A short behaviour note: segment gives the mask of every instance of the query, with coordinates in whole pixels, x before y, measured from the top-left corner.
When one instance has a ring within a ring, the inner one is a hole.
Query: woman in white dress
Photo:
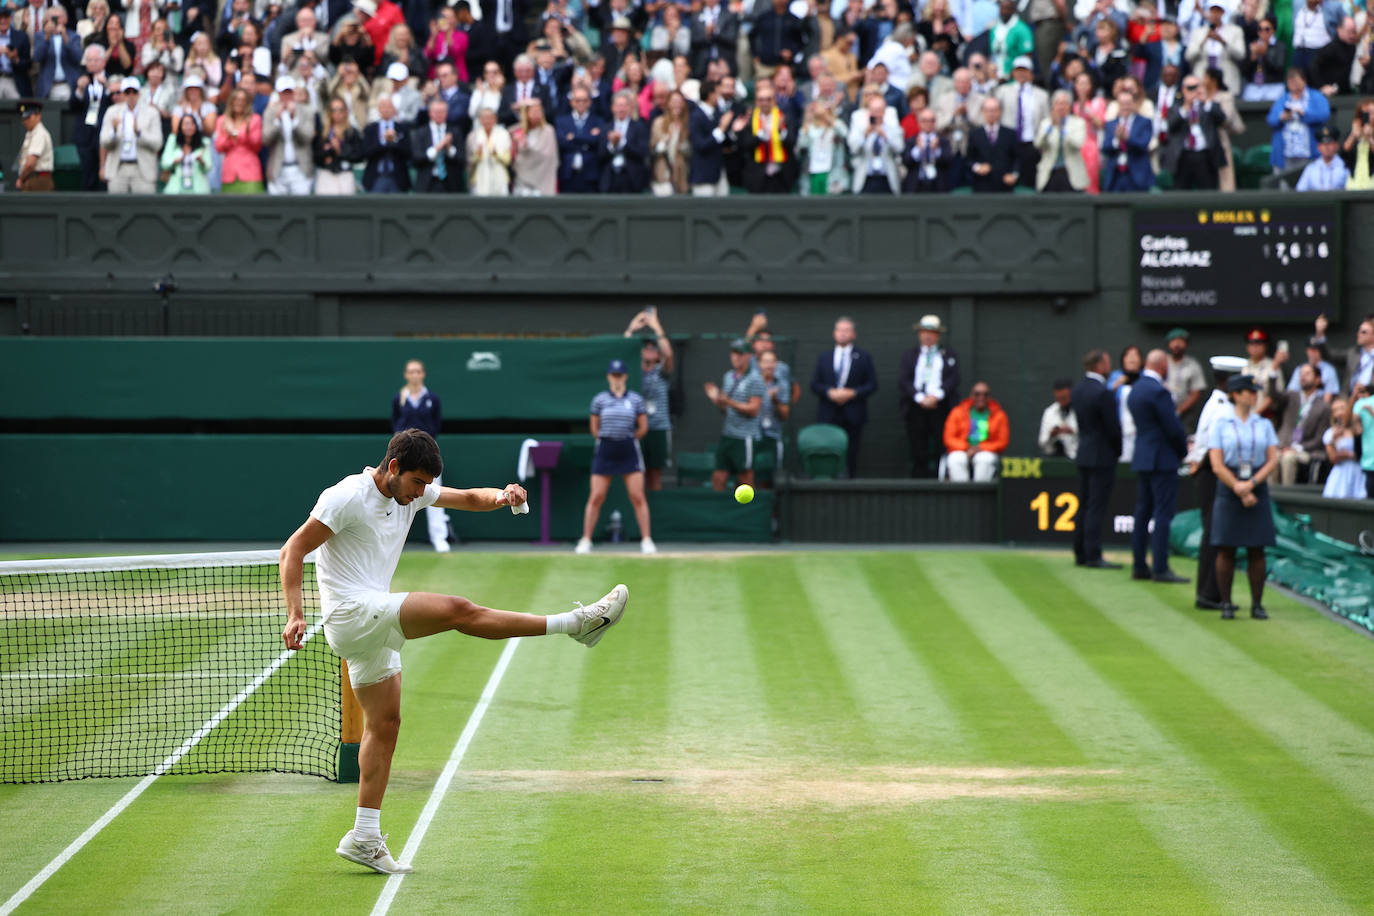
[[[484,106],[479,113],[479,125],[472,130],[467,139],[467,157],[470,169],[469,184],[471,193],[475,196],[508,196],[510,183],[511,137],[506,128],[497,123],[495,110]]]
[[[1367,497],[1365,476],[1355,453],[1355,435],[1351,424],[1349,402],[1342,398],[1335,398],[1331,404],[1331,426],[1322,436],[1331,470],[1323,491],[1323,496],[1328,498],[1363,499]]]

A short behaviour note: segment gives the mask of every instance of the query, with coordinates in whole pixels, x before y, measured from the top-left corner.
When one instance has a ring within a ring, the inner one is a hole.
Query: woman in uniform
[[[650,517],[644,490],[644,461],[639,441],[646,435],[648,428],[646,405],[640,394],[627,390],[627,370],[624,361],[617,359],[610,362],[607,369],[608,389],[596,395],[590,407],[590,425],[596,444],[591,471],[590,490],[584,513],[583,533],[574,551],[579,554],[591,553],[591,537],[597,523],[612,477],[622,476],[641,534],[642,553],[651,554],[657,551],[650,534]]]
[[[1212,514],[1211,544],[1217,548],[1216,567],[1223,619],[1233,619],[1236,607],[1231,598],[1237,548],[1246,547],[1251,597],[1251,616],[1255,619],[1268,619],[1262,601],[1266,570],[1265,547],[1277,543],[1267,484],[1267,480],[1277,466],[1279,452],[1276,433],[1271,423],[1255,412],[1259,387],[1249,375],[1237,375],[1226,383],[1234,408],[1233,416],[1219,419],[1212,427],[1209,449],[1209,458],[1218,483]]]

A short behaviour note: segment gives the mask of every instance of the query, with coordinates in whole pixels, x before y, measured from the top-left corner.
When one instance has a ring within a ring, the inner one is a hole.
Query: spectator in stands
[[[625,337],[633,337],[648,329],[651,335],[642,337],[641,354],[641,393],[644,398],[648,429],[641,442],[645,466],[645,487],[651,491],[662,490],[662,470],[671,463],[672,447],[671,435],[672,431],[668,381],[674,370],[674,352],[671,343],[657,315],[656,306],[647,306],[636,314],[625,331]]]
[[[961,67],[952,73],[953,90],[935,101],[936,129],[947,136],[953,153],[961,157],[967,153],[967,140],[973,129],[983,125],[982,112],[983,97],[973,90],[971,74],[967,67]]]
[[[591,94],[585,86],[577,86],[571,93],[572,113],[558,118],[555,127],[558,139],[561,161],[559,172],[559,188],[561,193],[594,193],[599,189],[600,171],[599,148],[604,140],[606,125],[599,117],[591,113]]]
[[[413,128],[410,132],[411,161],[415,168],[415,189],[417,193],[458,193],[463,189],[464,148],[462,139],[455,136],[448,122],[447,104],[437,98],[429,103],[429,116],[423,125]]]
[[[375,72],[374,60],[376,56],[369,36],[354,16],[350,15],[345,17],[335,32],[329,55],[331,61],[337,66],[341,66],[345,61],[355,63],[366,77]]]
[[[423,96],[410,85],[410,72],[406,65],[398,61],[392,61],[386,69],[384,79],[379,79],[374,83],[372,95],[374,102],[384,95],[390,97],[396,109],[397,117],[404,123],[413,123],[420,117],[425,105]],[[475,120],[477,110],[473,109],[471,113]]]
[[[132,75],[138,65],[137,50],[133,42],[126,38],[124,26],[118,17],[112,15],[106,21],[101,43],[107,50],[106,72],[112,76]]]
[[[947,477],[954,482],[990,482],[995,478],[1000,464],[1000,457],[1009,444],[1009,423],[1005,412],[997,401],[990,397],[988,384],[982,380],[974,383],[969,397],[951,410],[946,421],[943,434]]]
[[[1033,71],[1033,65],[1030,55],[1034,54],[1034,40],[1029,26],[1019,18],[1017,0],[999,0],[999,21],[992,29],[989,38],[994,75],[1004,78],[1013,76],[1014,68],[1020,66],[1023,58],[1027,68]]]
[[[203,82],[199,76],[192,75],[186,77],[182,85],[182,96],[171,112],[170,133],[175,136],[180,134],[179,122],[184,118],[190,118],[195,121],[200,131],[212,144],[218,117],[218,110],[214,103],[205,98]]]
[[[1231,137],[1243,135],[1245,131],[1245,125],[1240,116],[1233,97],[1227,90],[1227,84],[1223,81],[1221,71],[1211,68],[1202,78],[1202,96],[1204,100],[1220,107],[1224,116],[1222,123],[1218,130],[1218,138],[1223,155],[1218,170],[1218,189],[1224,192],[1236,190],[1235,169],[1233,159]]]
[[[1321,380],[1315,367],[1310,363],[1304,363],[1295,371],[1300,387],[1298,391],[1283,391],[1282,396],[1281,424],[1278,435],[1280,449],[1278,479],[1279,485],[1291,485],[1298,482],[1300,470],[1308,470],[1313,454],[1322,457],[1324,448],[1322,438],[1330,423],[1330,409],[1326,399],[1322,394]]]
[[[1374,498],[1374,393],[1370,393],[1368,389],[1362,386],[1356,386],[1357,395],[1363,391],[1363,395],[1354,400],[1350,408],[1352,427],[1361,434],[1360,465],[1364,472],[1367,498]]]
[[[264,192],[262,165],[259,156],[262,146],[263,130],[262,117],[252,111],[252,102],[247,90],[239,88],[232,91],[225,113],[218,119],[215,134],[215,147],[222,156],[222,194],[255,194]]]
[[[1259,21],[1257,28],[1257,37],[1248,44],[1246,57],[1239,65],[1242,86],[1241,97],[1243,101],[1274,101],[1283,91],[1285,60],[1288,48],[1277,39],[1275,19],[1271,16]]]
[[[644,461],[640,444],[647,432],[646,404],[640,394],[627,389],[627,367],[621,359],[610,361],[607,370],[608,388],[597,394],[591,403],[589,424],[596,443],[592,464],[589,496],[585,507],[582,534],[575,548],[576,554],[589,554],[592,550],[592,538],[612,477],[622,476],[641,535],[641,551],[646,554],[657,553],[651,536],[649,508],[644,493]]]
[[[661,14],[662,20],[653,27],[648,37],[649,46],[648,51],[652,54],[657,53],[669,56],[688,55],[692,49],[692,30],[683,23],[684,8],[670,4],[663,7]]]
[[[1168,351],[1168,362],[1167,373],[1161,373],[1161,377],[1174,403],[1176,412],[1186,428],[1194,428],[1198,411],[1197,407],[1206,384],[1202,369],[1197,360],[1187,354],[1190,334],[1184,329],[1177,327],[1170,330],[1166,336],[1166,347]]]
[[[1346,351],[1331,350],[1331,359],[1338,365],[1344,361],[1344,388],[1356,401],[1374,388],[1374,314],[1364,316],[1357,328],[1355,346]],[[1319,315],[1314,323],[1315,341],[1325,346],[1327,342],[1325,335],[1328,325],[1325,315]]]
[[[161,155],[160,168],[169,175],[163,189],[164,194],[210,194],[209,175],[213,166],[213,154],[210,140],[202,133],[196,119],[185,117],[179,120],[180,133],[170,135]]]
[[[1304,4],[1293,2],[1292,7],[1292,55],[1289,63],[1290,67],[1306,75],[1317,54],[1333,40],[1339,23],[1339,13],[1334,17],[1328,15],[1327,4],[1324,0],[1307,0]],[[1332,4],[1339,9],[1340,4]]]
[[[266,173],[268,193],[274,195],[308,195],[312,192],[314,175],[313,148],[316,114],[308,99],[298,100],[294,80],[289,76],[278,77],[276,85],[277,98],[270,103],[262,118],[262,142],[269,152]]]
[[[600,191],[604,193],[625,194],[641,194],[648,188],[649,146],[649,129],[643,120],[635,117],[636,100],[630,91],[624,90],[615,94],[612,103],[612,120],[608,125],[603,141],[597,144],[600,158]]]
[[[67,13],[64,7],[56,6],[51,9],[44,20],[43,32],[32,48],[32,62],[37,71],[33,94],[38,98],[58,102],[69,102],[82,71],[81,64],[81,42],[76,32],[67,27]],[[175,71],[180,73],[181,49],[174,46]],[[0,87],[5,83],[0,75]],[[0,13],[0,27],[4,16]],[[3,88],[0,88],[0,97],[3,97]]]
[[[1084,360],[1085,375],[1069,392],[1077,439],[1074,457],[1078,469],[1080,505],[1083,513],[1074,535],[1074,552],[1076,565],[1094,568],[1121,568],[1103,558],[1101,544],[1103,523],[1114,484],[1122,443],[1118,404],[1106,384],[1106,375],[1111,369],[1110,355],[1104,350],[1095,348],[1086,354]]]
[[[1224,83],[1232,86],[1240,84],[1239,64],[1246,56],[1244,33],[1239,26],[1225,22],[1226,11],[1225,0],[1208,0],[1206,22],[1189,34],[1186,56],[1193,77],[1200,81],[1209,69],[1221,69]]]
[[[393,28],[382,58],[379,68],[385,71],[390,70],[392,64],[399,63],[406,67],[407,79],[418,80],[428,72],[429,65],[424,56],[423,50],[418,46],[408,25],[400,23]]]
[[[430,391],[425,384],[426,374],[424,363],[417,359],[411,359],[404,366],[405,384],[391,400],[391,426],[394,433],[409,429],[419,429],[436,438],[440,435],[442,424],[442,408],[439,396]],[[427,534],[436,552],[445,553],[451,551],[450,536],[455,540],[445,509],[431,505],[426,510]],[[436,476],[435,485],[440,487],[440,478]]]
[[[1302,173],[1296,186],[1297,191],[1338,191],[1345,190],[1350,176],[1345,161],[1337,155],[1341,144],[1339,133],[1330,125],[1319,128],[1316,135],[1319,156],[1307,164]]]
[[[1165,66],[1174,66],[1180,73],[1184,63],[1184,47],[1179,38],[1179,28],[1176,19],[1169,16],[1158,19],[1159,41],[1135,44],[1131,52],[1136,60],[1144,62],[1144,72],[1142,78],[1145,90],[1151,96],[1155,96],[1161,81],[1162,71]]]
[[[688,178],[692,155],[689,103],[679,91],[673,91],[667,97],[663,112],[652,123],[649,140],[651,160],[651,176],[650,187],[654,195],[660,197],[687,194],[689,190]]]
[[[1276,172],[1304,166],[1317,154],[1316,130],[1330,118],[1330,108],[1327,99],[1320,93],[1309,88],[1303,71],[1295,67],[1288,69],[1287,90],[1274,101],[1267,118],[1268,125],[1274,130],[1271,142],[1271,164]]]
[[[1048,456],[1072,459],[1076,457],[1079,441],[1079,432],[1077,419],[1071,405],[1073,384],[1067,377],[1054,380],[1052,387],[1054,401],[1043,411],[1039,430],[1038,444],[1042,452]]]
[[[917,30],[929,50],[940,55],[942,67],[952,70],[958,67],[961,59],[959,52],[964,40],[957,21],[951,14],[949,0],[928,0],[921,10],[921,19],[916,25]],[[1050,33],[1054,30],[1047,25],[1046,41],[1057,47],[1058,39],[1050,40]],[[1042,6],[1038,4],[1031,12],[1032,18]],[[1037,37],[1043,23],[1036,23]]]
[[[796,81],[790,68],[780,68],[771,79],[772,87],[774,91],[774,105],[787,117],[788,123],[800,126],[804,116],[803,100],[797,90]]]
[[[1371,492],[1367,478],[1356,452],[1357,429],[1354,425],[1350,410],[1350,401],[1338,396],[1330,403],[1330,424],[1321,437],[1326,459],[1331,467],[1323,492],[1323,497],[1342,499],[1366,499]]]
[[[312,154],[315,167],[315,194],[323,196],[350,196],[356,193],[353,165],[364,158],[362,136],[350,126],[347,104],[341,99],[335,98],[329,101],[327,119],[320,132],[314,135]]]
[[[856,44],[856,36],[851,30],[837,34],[834,45],[821,52],[821,58],[824,62],[827,70],[835,79],[838,85],[844,89],[847,95],[852,97],[858,90],[863,80],[863,72],[858,66],[857,57],[853,50]]]
[[[790,12],[788,0],[771,0],[771,6],[755,18],[749,39],[755,77],[759,79],[769,78],[780,66],[792,66],[804,52],[806,45],[806,36],[802,20]]]
[[[851,479],[857,476],[857,460],[863,429],[868,419],[867,400],[878,388],[876,371],[870,354],[854,345],[856,330],[853,320],[842,316],[835,323],[832,334],[834,343],[833,349],[819,354],[813,372],[810,387],[818,399],[817,422],[833,424],[844,429],[848,435],[847,468]]]
[[[479,113],[479,123],[468,136],[466,142],[466,152],[469,171],[469,189],[474,196],[508,196],[510,187],[511,137],[505,127],[497,123],[496,112],[489,108],[483,108]]]
[[[379,66],[394,28],[404,23],[404,15],[400,7],[389,0],[353,0],[353,16],[360,24],[369,37],[374,53],[373,66]]]
[[[13,25],[13,9],[4,5],[0,10],[0,99],[15,99],[32,96],[29,73],[32,63],[32,52],[28,34]]]
[[[293,69],[298,58],[307,52],[313,53],[320,60],[327,57],[329,40],[327,34],[316,31],[317,17],[314,8],[302,5],[296,12],[294,18],[294,30],[283,36],[280,46],[280,61],[283,67],[288,70]]]
[[[379,119],[367,125],[363,132],[363,152],[367,162],[363,180],[364,189],[370,193],[406,193],[410,190],[409,165],[411,158],[410,134],[396,121],[395,109],[388,96],[378,102]],[[430,138],[424,138],[427,150]]]
[[[1104,125],[1104,139],[1101,151],[1101,182],[1104,190],[1110,192],[1145,192],[1154,185],[1154,173],[1151,165],[1149,151],[1153,130],[1151,120],[1136,113],[1137,100],[1134,91],[1122,89],[1117,93],[1118,117]]]
[[[76,30],[84,45],[91,35],[103,35],[104,20],[110,16],[109,4],[104,0],[90,0],[85,9],[85,17],[77,22]]]
[[[1308,338],[1306,349],[1306,362],[1295,368],[1290,377],[1287,387],[1288,392],[1301,392],[1300,373],[1303,365],[1310,365],[1318,379],[1318,387],[1328,404],[1332,398],[1340,393],[1339,377],[1335,368],[1327,358],[1324,341],[1315,337]]]
[[[1374,190],[1374,100],[1364,99],[1354,114],[1352,128],[1342,146],[1342,155],[1346,162],[1350,175],[1346,185],[1346,190]],[[1374,74],[1374,65],[1366,64],[1366,74]]]
[[[1084,158],[1083,149],[1089,131],[1086,123],[1082,118],[1070,113],[1071,103],[1069,92],[1059,89],[1054,96],[1048,116],[1038,126],[1035,143],[1038,161],[1035,188],[1042,192],[1081,192],[1087,189],[1089,183],[1087,165]]]
[[[224,65],[221,59],[214,51],[208,35],[203,32],[196,32],[192,37],[184,61],[183,72],[188,77],[195,75],[202,79],[206,88],[212,93],[218,92],[224,80]]]
[[[951,77],[943,74],[942,70],[944,62],[942,56],[934,51],[922,52],[918,60],[917,70],[911,75],[909,88],[925,88],[927,104],[930,104],[953,88]]]
[[[73,142],[76,147],[82,171],[82,190],[89,192],[100,190],[102,180],[100,137],[101,126],[109,108],[117,96],[107,85],[108,81],[104,71],[106,55],[102,46],[92,45],[84,49],[82,61],[86,72],[79,77],[72,105],[75,115]]]
[[[739,17],[720,0],[704,0],[699,10],[691,18],[691,74],[698,79],[705,78],[708,64],[714,60],[723,60],[733,76],[737,73],[736,52],[739,36]]]
[[[740,484],[753,484],[753,444],[760,434],[760,413],[766,388],[762,378],[756,370],[750,368],[750,345],[742,338],[732,342],[730,354],[731,370],[726,372],[720,386],[707,382],[704,387],[707,398],[725,414],[722,435],[716,448],[712,484],[713,490],[724,491],[728,479],[733,473]]]
[[[972,189],[976,192],[1008,192],[1017,183],[1019,164],[1017,150],[1017,137],[1012,131],[1001,127],[1002,107],[996,98],[985,98],[980,109],[985,127],[973,130],[968,141],[968,158]]]
[[[880,45],[868,63],[870,70],[880,64],[886,68],[888,81],[891,86],[904,93],[911,81],[913,73],[913,60],[919,50],[916,46],[916,35],[914,27],[909,23],[903,23],[896,27]]]
[[[1338,94],[1348,94],[1352,91],[1351,80],[1352,67],[1355,60],[1359,35],[1355,20],[1346,15],[1341,21],[1331,41],[1316,54],[1311,63],[1309,71],[1313,85],[1328,98]]]
[[[429,64],[429,76],[436,77],[438,64],[447,63],[455,68],[459,80],[465,84],[468,80],[466,58],[468,43],[468,33],[458,28],[457,16],[452,7],[445,7],[440,9],[436,19],[436,24],[424,49],[424,55]]]
[[[124,76],[120,83],[122,104],[112,106],[107,112],[101,130],[101,146],[106,151],[105,170],[109,193],[155,194],[159,171],[159,159],[162,148],[162,124],[158,111],[141,103],[139,79],[133,76]]]
[[[904,146],[901,128],[894,113],[880,96],[872,94],[865,104],[866,120],[861,120],[858,126],[851,124],[848,140],[853,166],[853,193],[858,194],[881,194],[894,195],[900,193],[902,179],[899,162]]]
[[[42,123],[42,105],[38,102],[30,102],[19,106],[20,117],[26,133],[18,155],[19,171],[16,177],[15,189],[24,192],[45,192],[54,190],[52,175],[54,152],[51,136]]]
[[[543,101],[536,99],[521,110],[521,126],[511,135],[515,151],[513,193],[517,196],[552,196],[556,194],[559,158],[557,137],[552,126],[547,122]]]
[[[693,196],[727,196],[729,191],[724,165],[724,150],[729,138],[727,132],[732,129],[736,114],[731,110],[718,111],[718,83],[709,79],[701,82],[699,103],[692,106],[689,115],[689,135],[692,148],[692,157],[689,168],[689,183]]]
[[[904,161],[907,169],[903,184],[903,193],[935,193],[947,191],[952,187],[951,173],[956,154],[950,143],[936,129],[937,117],[934,110],[926,108],[917,116],[919,132],[909,140],[904,151]]]
[[[1161,70],[1159,85],[1152,92],[1153,99],[1141,100],[1138,107],[1142,115],[1150,116],[1143,106],[1145,102],[1153,102],[1156,144],[1160,152],[1160,162],[1155,163],[1157,172],[1169,139],[1168,122],[1173,109],[1182,103],[1181,78],[1181,68],[1167,63]]]
[[[901,120],[901,124],[904,140],[909,140],[919,132],[918,114],[929,107],[929,92],[922,86],[912,86],[907,92],[907,102],[908,112]]]
[[[1187,451],[1185,432],[1173,409],[1173,400],[1163,381],[1171,373],[1170,358],[1163,350],[1152,350],[1146,357],[1144,370],[1134,385],[1127,402],[1136,428],[1136,442],[1131,466],[1139,478],[1132,537],[1133,557],[1132,578],[1168,583],[1182,583],[1188,581],[1174,574],[1168,565],[1169,550],[1168,541],[1169,530],[1175,512],[1180,463]],[[1153,564],[1147,565],[1147,543],[1153,556]]]
[[[795,185],[798,173],[795,149],[799,125],[789,121],[784,112],[776,106],[773,87],[769,81],[761,80],[755,87],[755,106],[744,115],[735,119],[731,129],[739,139],[740,154],[743,160],[742,177],[745,188],[752,194],[787,194]]]
[[[1105,19],[1098,22],[1095,28],[1097,39],[1097,45],[1089,61],[1089,71],[1101,85],[1110,91],[1117,81],[1128,74],[1131,63],[1128,49],[1123,41],[1119,26],[1112,19]]]
[[[1272,425],[1254,410],[1258,387],[1249,376],[1237,375],[1228,382],[1234,410],[1230,422],[1220,423],[1213,428],[1209,445],[1209,458],[1219,482],[1213,508],[1211,542],[1217,549],[1217,576],[1224,619],[1233,619],[1235,608],[1231,598],[1237,548],[1246,547],[1252,606],[1251,618],[1267,619],[1262,599],[1266,568],[1265,547],[1276,544],[1276,534],[1269,497],[1267,481],[1278,465],[1278,440]]]
[[[1219,170],[1225,161],[1225,153],[1218,135],[1225,122],[1225,114],[1220,106],[1202,96],[1201,78],[1190,74],[1182,80],[1182,101],[1171,110],[1168,119],[1168,142],[1162,157],[1163,164],[1174,176],[1174,188],[1181,190],[1216,190],[1219,185]]]
[[[1092,76],[1086,71],[1075,77],[1071,91],[1071,104],[1070,113],[1084,121],[1084,135],[1080,150],[1087,177],[1086,192],[1097,195],[1101,189],[1100,173],[1101,169],[1101,156],[1098,139],[1107,119],[1108,102],[1099,94]]]

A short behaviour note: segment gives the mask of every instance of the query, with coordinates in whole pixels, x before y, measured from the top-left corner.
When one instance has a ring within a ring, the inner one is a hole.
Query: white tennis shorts
[[[324,632],[328,643],[335,652],[348,663],[350,682],[354,687],[366,686],[383,681],[401,672],[400,649],[406,641],[399,622],[399,610],[408,593],[372,592],[352,597],[330,611],[324,623]]]

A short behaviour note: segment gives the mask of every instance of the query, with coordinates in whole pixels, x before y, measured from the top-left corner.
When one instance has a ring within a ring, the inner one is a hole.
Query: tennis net
[[[313,564],[306,564],[303,589],[307,622],[314,622],[300,651],[286,652],[280,634],[285,621],[275,550],[208,554],[98,558],[0,563],[0,783],[51,782],[87,778],[228,772],[280,771],[337,778],[341,711],[340,666],[319,631],[319,603]]]

